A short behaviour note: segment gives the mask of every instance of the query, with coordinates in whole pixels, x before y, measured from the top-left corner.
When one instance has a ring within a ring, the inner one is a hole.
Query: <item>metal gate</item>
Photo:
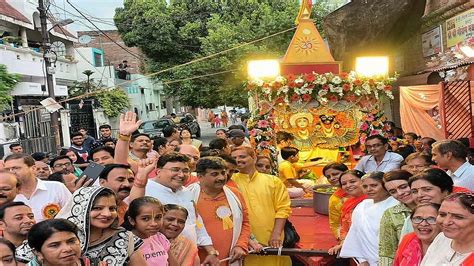
[[[470,81],[454,81],[454,82],[443,83],[442,94],[442,101],[443,109],[441,107],[444,124],[445,137],[449,139],[470,138],[474,137],[473,126],[472,98],[471,93],[471,86]]]
[[[79,131],[80,127],[85,127],[87,130],[89,135],[96,138],[96,127],[93,114],[93,110],[94,100],[85,100],[82,102],[76,102],[72,101],[69,103],[70,115],[70,133]]]
[[[51,126],[50,113],[43,108],[36,110],[31,110],[40,107],[36,105],[22,105],[22,109],[26,114],[22,117],[24,120],[22,124],[23,128],[21,129],[22,134],[20,142],[26,153],[41,152],[56,153],[55,142],[53,131]]]

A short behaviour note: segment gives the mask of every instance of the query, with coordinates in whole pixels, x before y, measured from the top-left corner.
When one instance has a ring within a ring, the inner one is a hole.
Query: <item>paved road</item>
[[[215,138],[215,134],[216,128],[211,128],[210,123],[208,122],[199,122],[201,129],[201,136],[200,140],[203,141],[203,146],[208,146],[209,142],[213,139]]]

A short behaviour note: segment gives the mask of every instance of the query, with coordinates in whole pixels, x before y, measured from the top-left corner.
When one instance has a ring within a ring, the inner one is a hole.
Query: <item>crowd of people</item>
[[[255,254],[267,248],[294,247],[283,235],[291,213],[290,200],[312,192],[312,187],[299,178],[317,164],[317,160],[301,162],[291,134],[286,132],[277,132],[276,142],[279,153],[277,161],[256,152],[248,138],[248,130],[242,125],[232,125],[227,129],[217,129],[215,138],[206,146],[191,137],[190,130],[168,127],[163,130],[163,137],[152,138],[138,131],[140,123],[132,111],[121,115],[118,136],[114,139],[110,125],[99,126],[100,136],[97,140],[88,135],[86,128],[71,134],[71,145],[54,158],[49,158],[47,153],[26,154],[18,143],[10,146],[11,153],[0,164],[0,258],[5,265],[115,265],[291,265],[291,258],[286,256],[261,256]],[[329,226],[338,243],[327,252],[336,256],[338,265],[349,264],[351,259],[360,265],[474,265],[474,166],[469,163],[470,151],[464,140],[434,140],[407,133],[399,137],[388,131],[385,136],[377,135],[368,137],[365,142],[366,154],[361,157],[354,169],[341,162],[328,163],[323,169],[324,180],[337,188],[329,200]],[[91,167],[103,167],[96,179],[86,175]]]

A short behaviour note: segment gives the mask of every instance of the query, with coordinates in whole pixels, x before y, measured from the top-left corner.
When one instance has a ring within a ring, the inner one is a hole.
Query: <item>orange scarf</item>
[[[342,188],[338,188],[333,194],[335,196],[342,199],[343,198],[347,196],[347,194]]]
[[[352,222],[352,212],[358,204],[368,197],[365,194],[356,198],[352,197],[348,198],[343,204],[341,211],[341,222],[340,235],[340,239],[345,239],[346,236],[348,232]]]
[[[169,253],[178,261],[179,265],[188,266],[195,266],[199,265],[198,249],[196,245],[190,240],[182,236],[178,236],[178,237],[170,241],[171,244]]]
[[[341,211],[341,215],[343,215],[343,216],[349,212],[352,212],[355,207],[361,202],[367,198],[367,195],[363,194],[362,196],[356,197],[351,197],[346,200],[343,204]]]

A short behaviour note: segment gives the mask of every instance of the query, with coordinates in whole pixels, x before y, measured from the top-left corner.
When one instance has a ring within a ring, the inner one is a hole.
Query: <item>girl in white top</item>
[[[352,217],[352,223],[344,242],[339,257],[352,258],[360,265],[365,265],[376,266],[378,261],[378,249],[380,221],[383,214],[387,209],[398,204],[398,201],[391,197],[385,189],[383,185],[383,172],[373,172],[362,177],[362,187],[364,192],[368,198],[360,203],[354,210]]]
[[[441,205],[437,219],[438,226],[440,225],[442,232],[437,236],[429,247],[422,261],[421,265],[474,265],[474,194],[471,192],[467,193],[455,193],[448,196]]]

